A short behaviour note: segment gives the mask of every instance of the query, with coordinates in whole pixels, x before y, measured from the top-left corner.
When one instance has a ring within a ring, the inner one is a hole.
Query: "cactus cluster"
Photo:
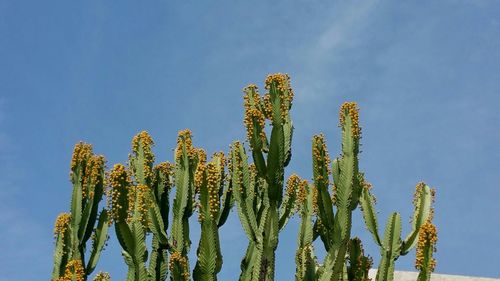
[[[290,112],[294,95],[288,75],[279,73],[267,76],[264,85],[265,93],[261,95],[257,86],[252,84],[244,88],[244,117],[248,146],[239,141],[232,142],[229,153],[217,152],[208,160],[205,150],[193,146],[191,130],[179,131],[172,163],[164,162],[155,165],[156,158],[152,151],[155,142],[145,130],[134,137],[128,163],[114,165],[105,176],[104,157],[94,155],[90,145],[83,143],[76,144],[71,163],[71,180],[73,187],[70,213],[63,213],[57,218],[55,226],[56,245],[52,280],[86,280],[95,268],[108,236],[108,228],[113,225],[127,269],[126,281],[197,280],[215,280],[223,265],[223,257],[218,234],[234,206],[249,243],[240,265],[241,270],[239,281],[270,281],[275,279],[275,254],[279,240],[279,234],[296,212],[300,220],[295,259],[296,267],[295,280],[367,281],[373,259],[365,254],[361,240],[351,235],[353,212],[360,207],[365,224],[381,252],[376,281],[393,281],[396,260],[416,247],[416,267],[420,272],[418,280],[429,280],[436,263],[433,254],[436,250],[437,232],[432,220],[435,190],[423,183],[417,183],[413,203],[414,208],[410,234],[401,239],[401,219],[399,213],[391,213],[381,236],[372,188],[357,164],[362,134],[359,122],[359,108],[355,102],[346,102],[340,107],[339,122],[342,135],[341,152],[339,156],[331,160],[323,133],[312,137],[312,182],[308,181],[293,173],[285,182],[285,169],[291,160],[293,125]],[[191,246],[189,221],[196,211],[201,231],[194,269],[190,269],[189,255]],[[327,253],[321,262],[315,254],[314,242],[319,238]],[[110,281],[110,274],[99,272],[93,280]],[[86,243],[91,237],[93,242],[90,257],[86,259]],[[99,203],[105,193],[108,206],[99,212]]]

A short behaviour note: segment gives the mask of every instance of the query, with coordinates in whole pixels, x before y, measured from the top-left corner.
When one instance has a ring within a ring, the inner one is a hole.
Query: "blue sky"
[[[313,134],[325,132],[331,156],[339,153],[338,109],[343,101],[356,101],[360,104],[363,130],[361,165],[377,196],[379,217],[383,223],[392,210],[401,212],[407,234],[414,186],[421,179],[437,189],[435,222],[439,231],[437,273],[500,277],[498,237],[500,230],[500,148],[500,4],[496,1],[283,1],[165,1],[14,1],[0,0],[0,203],[0,280],[47,280],[52,268],[53,222],[58,213],[69,209],[70,187],[68,172],[73,145],[80,140],[93,143],[95,152],[106,155],[109,166],[126,160],[132,135],[147,129],[156,141],[157,160],[171,160],[177,131],[186,128],[193,130],[195,144],[212,152],[227,149],[232,140],[244,138],[241,88],[250,83],[261,85],[267,73],[285,72],[290,74],[296,94],[292,115],[296,127],[293,146],[293,158],[286,174],[297,172],[307,179],[311,176],[310,142]],[[234,212],[221,231],[224,262],[220,280],[236,280],[246,240]],[[281,235],[276,272],[277,280],[293,280],[297,224],[294,220]],[[113,237],[97,269],[111,272],[113,280],[123,280],[126,268]],[[377,262],[379,253],[356,212],[353,233],[364,240],[366,250]],[[398,260],[397,269],[413,270],[414,251]],[[196,247],[198,226],[193,224],[193,253]]]

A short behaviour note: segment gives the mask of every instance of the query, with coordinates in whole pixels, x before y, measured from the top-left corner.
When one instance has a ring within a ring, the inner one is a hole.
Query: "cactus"
[[[284,169],[289,163],[291,156],[291,143],[293,128],[289,112],[292,104],[293,94],[288,75],[278,73],[267,77],[265,83],[265,89],[269,91],[261,98],[255,85],[250,85],[244,89],[245,116],[244,121],[251,150],[254,164],[249,167],[246,153],[241,143],[235,141],[232,146],[231,159],[231,182],[238,208],[238,213],[249,242],[246,254],[242,262],[240,280],[274,280],[275,251],[278,244],[278,233],[283,228],[291,214],[290,204],[294,204],[294,197],[285,198],[286,204],[282,205],[283,199],[283,191]],[[269,120],[272,126],[270,138],[267,139],[265,128],[266,120]]]
[[[298,246],[295,259],[296,263],[296,270],[295,279],[298,281],[311,281],[316,280],[316,273],[317,261],[314,253],[313,240],[314,242],[313,223],[313,217],[315,210],[314,194],[316,191],[311,187],[305,179],[301,181],[299,177],[295,175],[291,175],[288,181],[287,188],[287,192],[295,192],[297,197],[296,203],[301,219],[299,229],[298,242]]]
[[[168,268],[168,256],[167,252],[168,246],[168,241],[166,234],[168,226],[169,210],[169,193],[172,187],[173,183],[172,175],[173,171],[172,165],[168,162],[163,162],[153,167],[153,172],[154,178],[153,183],[153,196],[155,203],[150,210],[150,215],[158,218],[158,210],[161,218],[156,220],[151,219],[152,222],[157,222],[158,225],[152,229],[157,229],[152,239],[152,251],[149,266],[150,280],[155,281],[162,281],[166,279]],[[165,237],[164,240],[160,236]]]
[[[171,272],[170,276],[171,280],[189,280],[190,274],[188,255],[191,243],[189,236],[189,219],[193,213],[195,194],[194,175],[199,162],[204,162],[206,157],[204,151],[194,148],[192,144],[192,135],[190,130],[184,130],[179,133],[177,140],[177,146],[175,152],[175,177],[176,195],[173,204],[173,217],[171,235],[171,248],[170,250],[172,255],[170,263]]]
[[[191,130],[183,130],[178,133],[173,165],[165,161],[154,166],[153,141],[146,131],[137,134],[132,141],[132,151],[127,165],[117,164],[108,172],[108,208],[99,212],[99,203],[104,192],[104,158],[93,154],[91,145],[82,143],[76,144],[71,165],[71,180],[73,187],[70,212],[61,214],[56,220],[55,229],[56,242],[52,280],[57,281],[77,280],[85,281],[95,268],[106,241],[109,226],[113,223],[125,263],[129,266],[126,281],[163,281],[169,276],[171,280],[215,280],[224,265],[218,231],[225,223],[234,204],[248,243],[241,265],[240,281],[274,281],[275,257],[280,232],[296,212],[300,215],[300,221],[295,258],[296,267],[295,280],[367,281],[372,259],[364,254],[363,246],[359,238],[350,238],[353,213],[359,204],[367,228],[380,249],[381,257],[375,281],[393,281],[395,261],[417,247],[416,267],[420,272],[417,281],[429,281],[435,266],[433,255],[436,249],[437,233],[432,223],[434,190],[423,183],[417,184],[413,202],[414,208],[410,234],[401,239],[401,216],[395,212],[389,216],[381,237],[371,187],[358,167],[358,158],[361,136],[358,105],[353,102],[345,102],[340,109],[339,117],[342,136],[341,155],[332,161],[329,155],[324,134],[315,135],[312,140],[312,184],[293,173],[284,184],[285,168],[291,160],[291,147],[293,128],[290,113],[293,97],[288,75],[278,73],[267,76],[265,83],[266,94],[260,96],[257,86],[249,85],[244,90],[244,123],[250,151],[238,140],[231,144],[227,160],[222,152],[213,154],[209,162],[203,149],[193,147]],[[188,258],[191,246],[189,221],[196,208],[202,233],[198,242],[196,263],[192,272]],[[327,253],[321,264],[316,256],[313,244],[318,237]],[[95,276],[94,281],[110,281],[109,274],[100,272]],[[94,242],[86,262],[86,243],[91,237]],[[175,186],[175,196],[170,207],[170,192]],[[152,235],[150,248],[146,246],[147,235]]]
[[[383,240],[380,238],[379,233],[376,213],[374,209],[374,198],[371,194],[367,184],[364,186],[360,200],[362,208],[364,220],[367,228],[371,233],[375,242],[380,248],[381,256],[381,260],[378,268],[376,280],[380,280],[389,281],[393,280],[394,273],[395,261],[400,255],[406,255],[417,243],[417,237],[425,222],[432,218],[433,210],[431,206],[433,201],[435,191],[423,183],[418,183],[416,189],[413,202],[414,206],[414,211],[412,221],[412,230],[403,241],[401,238],[401,219],[399,213],[392,213],[387,222]]]
[[[99,214],[99,202],[101,201],[104,191],[104,180],[105,160],[103,156],[93,154],[92,145],[81,142],[75,145],[71,162],[70,173],[70,177],[73,187],[71,202],[71,209],[70,213],[62,213],[57,217],[54,231],[56,240],[54,259],[54,265],[51,280],[58,280],[72,274],[78,275],[78,280],[87,280],[87,278],[94,270],[97,264],[108,237],[108,213],[104,208]],[[87,241],[92,238],[92,246],[90,251],[90,255],[87,262],[85,262],[85,257],[87,246]]]
[[[166,233],[168,218],[168,196],[170,181],[169,163],[163,163],[153,168],[154,158],[151,148],[154,143],[148,133],[143,131],[134,137],[132,144],[132,152],[129,157],[129,170],[123,164],[116,164],[110,173],[110,188],[108,196],[111,209],[111,214],[118,240],[123,249],[122,254],[128,267],[127,280],[165,280],[168,266],[167,262],[166,251],[168,247],[168,239]],[[146,266],[148,255],[146,244],[146,233],[153,233],[152,246],[152,254],[150,259],[149,270]]]
[[[361,188],[360,179],[362,175],[358,169],[359,141],[361,137],[361,129],[359,125],[359,113],[356,103],[347,102],[342,105],[340,112],[340,123],[342,131],[342,154],[331,163],[323,135],[317,135],[313,137],[313,168],[314,184],[317,190],[317,220],[315,226],[316,231],[323,242],[327,255],[324,262],[318,270],[319,280],[341,280],[345,274],[346,268],[346,257],[350,238],[352,218],[352,212],[358,205]],[[330,173],[333,177],[333,196],[328,191],[330,184]],[[332,209],[336,206],[336,212]]]
[[[193,279],[206,281],[213,280],[217,280],[217,273],[222,269],[222,257],[219,239],[219,229],[224,223],[231,207],[231,190],[229,186],[224,190],[224,181],[225,171],[224,173],[225,161],[223,152],[214,154],[212,161],[205,165],[203,162],[198,163],[195,176],[195,185],[197,193],[199,196],[198,208],[199,212],[199,221],[201,225],[201,236],[197,252],[197,262],[193,272]],[[223,195],[223,201],[220,200]]]

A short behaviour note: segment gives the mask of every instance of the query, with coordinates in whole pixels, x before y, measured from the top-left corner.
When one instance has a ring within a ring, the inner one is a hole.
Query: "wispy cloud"
[[[370,1],[365,1],[343,2],[338,6],[334,6],[330,18],[326,19],[328,21],[332,23],[326,26],[328,27],[318,36],[317,40],[311,48],[310,53],[312,58],[311,63],[317,65],[329,61],[329,59],[335,58],[337,49],[353,47],[361,40],[358,35],[370,21],[370,14],[374,9],[376,2],[372,0]]]
[[[371,21],[372,15],[376,7],[376,1],[372,0],[368,1],[339,2],[335,5],[331,7],[331,11],[325,12],[326,17],[318,25],[324,27],[309,44],[300,51],[302,60],[300,63],[302,71],[299,76],[302,77],[298,91],[306,93],[297,97],[301,102],[316,101],[329,91],[324,90],[334,87],[335,82],[328,78],[325,72],[327,67],[332,67],[342,56],[341,52],[358,46],[364,40],[362,34]]]

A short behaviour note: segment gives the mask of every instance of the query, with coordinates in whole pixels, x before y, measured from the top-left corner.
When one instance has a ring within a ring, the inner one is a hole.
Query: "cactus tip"
[[[76,171],[78,165],[83,162],[87,160],[92,154],[92,146],[93,145],[82,142],[80,142],[75,145],[72,156],[70,168],[72,174]]]
[[[192,139],[192,133],[189,129],[185,129],[180,131],[179,130],[177,141],[177,148],[175,153],[176,159],[176,160],[180,160],[181,157],[183,152],[182,147],[183,143],[185,144],[186,152],[188,155],[188,157],[192,159],[196,154],[196,149],[193,148]]]
[[[56,220],[54,228],[54,235],[59,235],[64,236],[64,234],[71,220],[71,214],[69,213],[60,213],[56,219]]]
[[[346,114],[350,117],[352,124],[353,137],[357,139],[361,138],[361,129],[359,125],[359,110],[358,106],[356,102],[344,102],[341,107],[341,109],[339,115],[340,123],[342,127],[345,123]]]

